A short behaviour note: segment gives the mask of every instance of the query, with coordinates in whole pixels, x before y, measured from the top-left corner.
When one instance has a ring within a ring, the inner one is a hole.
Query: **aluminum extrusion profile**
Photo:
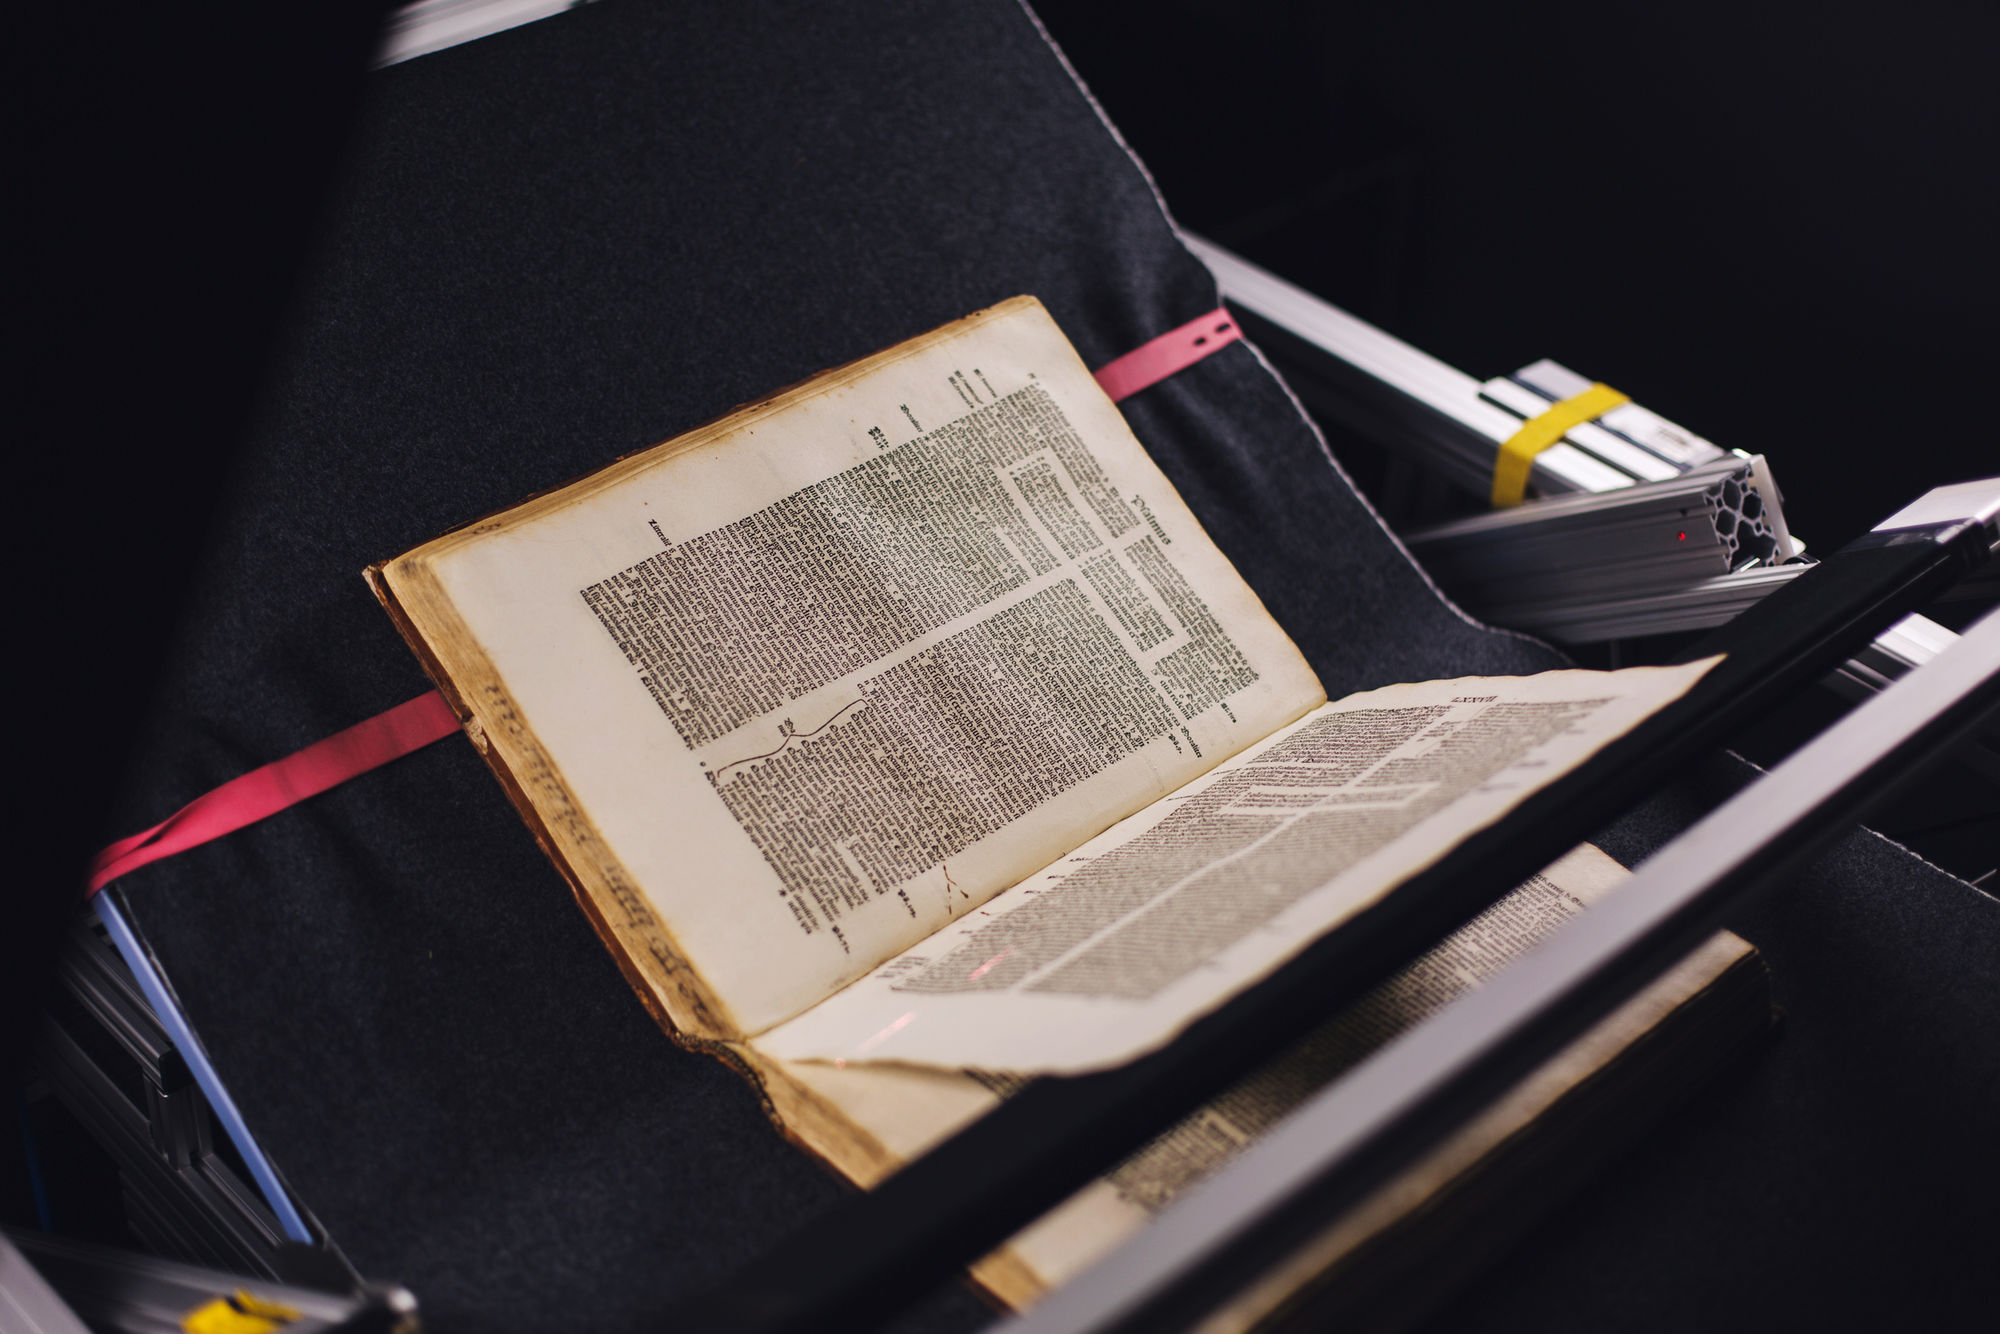
[[[1187,1328],[1362,1198],[1370,1188],[1484,1106],[1484,1100],[1674,964],[1719,925],[1724,914],[1769,887],[2000,704],[2000,612],[1990,614],[1937,659],[1872,699],[1638,867],[1631,879],[1481,990],[1428,1019],[1315,1097],[1216,1176],[1187,1194],[1111,1255],[1028,1313],[999,1327],[1001,1334],[1119,1334]]]

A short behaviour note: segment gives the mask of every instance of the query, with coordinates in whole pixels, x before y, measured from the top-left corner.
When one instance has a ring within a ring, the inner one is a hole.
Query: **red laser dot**
[[[1677,533],[1677,539],[1681,541],[1685,541],[1687,537],[1686,531],[1681,531]]]

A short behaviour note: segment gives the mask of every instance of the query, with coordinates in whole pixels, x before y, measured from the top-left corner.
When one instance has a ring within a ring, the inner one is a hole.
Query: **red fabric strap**
[[[290,755],[249,772],[201,796],[155,827],[103,848],[91,865],[86,894],[93,894],[114,879],[147,864],[240,829],[379,766],[459,731],[459,721],[443,697],[433,690]]]
[[[203,794],[155,827],[109,845],[92,861],[86,893],[93,894],[115,879],[141,867],[240,829],[460,730],[458,720],[442,697],[434,690]],[[1098,383],[1115,402],[1131,396],[1241,338],[1240,329],[1226,309],[1218,308],[1112,361],[1094,373]]]
[[[1170,376],[1241,338],[1239,325],[1226,308],[1218,308],[1146,343],[1095,371],[1095,379],[1113,401],[1120,401]]]

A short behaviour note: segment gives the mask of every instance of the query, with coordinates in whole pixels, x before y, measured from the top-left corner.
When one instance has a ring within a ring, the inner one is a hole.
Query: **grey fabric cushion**
[[[1149,186],[1025,12],[1002,0],[807,7],[669,7],[613,0],[383,71],[273,386],[122,808],[136,829],[216,784],[419,693],[425,680],[358,578],[363,566],[783,385],[1022,291],[1039,295],[1093,366],[1215,306],[1213,283],[1177,241]],[[249,1119],[295,1187],[364,1271],[412,1286],[433,1330],[639,1329],[838,1197],[841,1188],[772,1131],[746,1085],[716,1062],[679,1051],[652,1025],[470,747],[451,739],[255,827],[133,875],[123,891]],[[1135,431],[1337,695],[1401,679],[1540,670],[1561,660],[1546,647],[1472,626],[1438,598],[1338,473],[1277,379],[1238,345],[1127,402]],[[963,1329],[985,1318],[970,1295],[945,1292],[913,1323]],[[1937,895],[1934,875],[1892,856],[1895,892]]]

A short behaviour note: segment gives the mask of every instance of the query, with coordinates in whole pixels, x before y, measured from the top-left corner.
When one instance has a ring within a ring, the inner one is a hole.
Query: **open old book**
[[[1038,302],[1022,296],[814,379],[370,569],[373,585],[648,1006],[671,1032],[754,1073],[787,1129],[858,1180],[869,1181],[1000,1097],[1011,1078],[1103,1068],[1148,1051],[1687,689],[1708,665],[1402,684],[1329,703],[1306,661],[1198,525]],[[1046,1264],[988,1281],[1016,1301],[1053,1277]],[[1587,899],[1595,872],[1550,891]],[[1741,958],[1740,948],[1704,974],[1692,997]]]

